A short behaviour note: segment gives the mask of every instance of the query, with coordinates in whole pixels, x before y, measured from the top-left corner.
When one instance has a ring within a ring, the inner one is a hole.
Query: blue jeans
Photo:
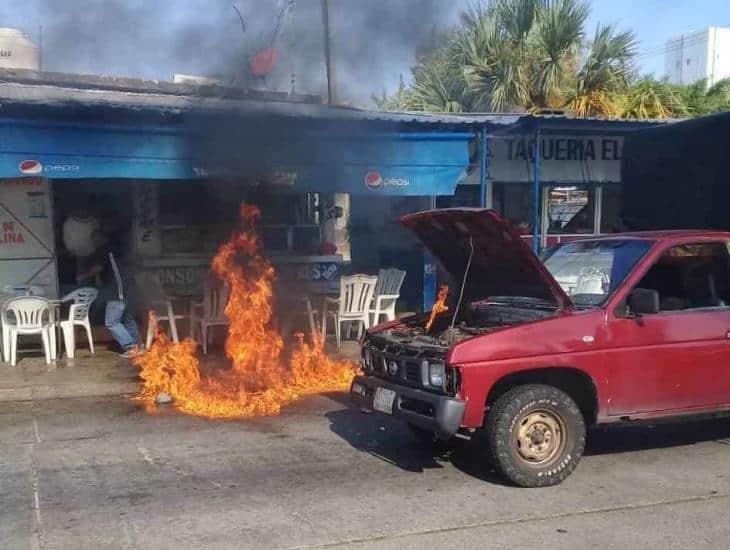
[[[105,324],[118,344],[125,350],[140,345],[141,341],[137,325],[133,317],[126,309],[126,305],[123,301],[115,300],[111,300],[106,303],[105,318]]]

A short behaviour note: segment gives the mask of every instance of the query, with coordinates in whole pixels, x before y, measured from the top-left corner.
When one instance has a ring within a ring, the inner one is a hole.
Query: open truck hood
[[[402,224],[414,232],[452,276],[454,285],[461,285],[470,254],[470,237],[474,247],[472,262],[465,289],[465,302],[480,300],[497,296],[531,297],[553,302],[559,309],[574,309],[572,301],[521,237],[494,210],[470,208],[457,208],[428,211],[404,216],[400,220]],[[452,288],[453,295],[458,295],[459,288]]]

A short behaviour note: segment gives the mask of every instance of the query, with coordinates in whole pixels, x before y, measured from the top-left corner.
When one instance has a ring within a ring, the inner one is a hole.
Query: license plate
[[[374,410],[388,414],[392,414],[393,405],[396,394],[394,391],[384,388],[377,388],[375,394],[373,402],[373,408]]]
[[[353,383],[352,388],[352,392],[360,395],[364,395],[364,388],[358,383]]]

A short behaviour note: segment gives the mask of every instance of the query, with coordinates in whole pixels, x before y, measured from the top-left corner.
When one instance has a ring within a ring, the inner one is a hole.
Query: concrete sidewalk
[[[75,359],[69,361],[64,357],[58,360],[55,365],[47,366],[40,353],[22,356],[15,368],[0,362],[0,402],[89,397],[98,397],[136,394],[140,388],[137,368],[129,361],[108,350],[97,348],[96,354],[91,355],[88,349],[77,350]],[[356,342],[348,341],[343,343],[341,352],[331,354],[357,362],[359,350]]]
[[[79,397],[135,394],[139,390],[138,369],[129,361],[107,350],[98,350],[94,356],[87,350],[78,350],[74,360],[59,359],[55,365],[48,366],[42,357],[32,356],[21,359],[15,367],[0,362],[0,401],[21,401]]]

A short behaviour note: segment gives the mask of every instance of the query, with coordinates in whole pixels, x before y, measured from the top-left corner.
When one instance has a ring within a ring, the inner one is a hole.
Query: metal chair
[[[52,322],[53,318],[49,301],[40,297],[19,297],[11,300],[6,304],[2,311],[3,337],[5,348],[9,347],[10,362],[13,367],[17,364],[17,341],[19,335],[40,335],[42,339],[46,361],[49,366],[55,358],[54,338],[52,333],[54,329]],[[13,320],[9,319],[12,314]]]
[[[329,318],[333,319],[338,350],[341,346],[341,325],[345,323],[358,324],[358,335],[361,335],[363,330],[370,327],[370,318],[369,307],[372,302],[377,277],[368,275],[354,275],[342,277],[340,283],[340,295],[339,299],[325,298],[322,319],[322,333],[323,341],[326,341],[327,322]],[[337,306],[337,311],[328,311],[328,304]]]
[[[67,320],[61,320],[60,325],[64,339],[64,343],[67,357],[72,359],[75,355],[75,327],[80,326],[85,329],[91,353],[95,354],[92,332],[89,319],[89,312],[92,304],[98,295],[98,290],[92,287],[83,287],[73,291],[60,299],[62,303],[72,301],[69,311],[69,316]]]

